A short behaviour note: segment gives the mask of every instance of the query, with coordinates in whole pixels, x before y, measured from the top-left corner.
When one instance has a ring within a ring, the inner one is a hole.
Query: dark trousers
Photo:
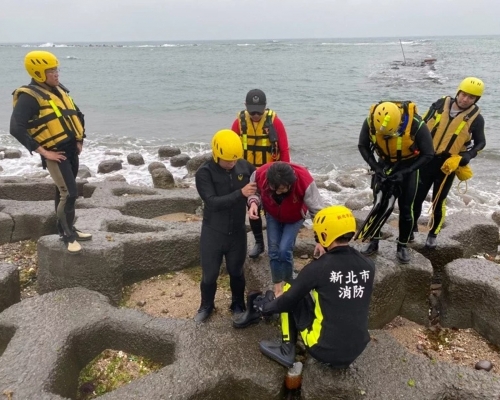
[[[202,274],[202,280],[200,284],[201,294],[201,308],[210,307],[214,307],[214,300],[217,287],[217,281],[223,259],[225,257],[226,267],[227,271],[230,277],[230,284],[232,295],[232,305],[237,304],[244,306],[244,291],[245,287],[244,266],[247,249],[247,236],[244,227],[237,232],[230,235],[223,234],[212,229],[203,224],[201,234],[200,243]]]
[[[76,177],[78,173],[79,165],[79,158],[77,154],[68,152],[64,155],[68,158],[60,162],[45,160],[45,164],[56,186],[55,199],[55,208],[57,219],[57,228],[59,233],[67,243],[75,240],[76,235],[73,230],[73,226],[75,218],[75,203],[78,196],[78,192],[76,182]]]
[[[409,174],[404,175],[404,179],[402,183],[398,184],[398,188],[395,189],[396,193],[399,193],[398,197],[399,215],[399,236],[398,243],[405,245],[408,243],[414,224],[414,208],[413,210],[418,183],[419,171],[416,171]],[[374,235],[375,239],[380,239],[381,237],[380,231],[382,227],[381,226]],[[374,186],[376,191],[378,185],[380,184],[377,180],[376,175],[374,175],[375,179]]]
[[[434,157],[430,162],[420,169],[420,176],[416,198],[415,197],[414,211],[415,223],[414,230],[418,232],[418,227],[417,223],[422,211],[422,205],[431,187],[433,191],[432,201],[434,201],[443,181],[446,180],[436,201],[431,228],[428,234],[436,235],[440,232],[446,215],[446,199],[453,184],[455,173],[453,173],[448,176],[441,171],[441,168],[446,159],[445,157]]]

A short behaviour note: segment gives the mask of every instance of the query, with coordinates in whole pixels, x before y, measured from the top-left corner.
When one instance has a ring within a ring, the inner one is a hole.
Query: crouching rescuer
[[[299,333],[310,355],[319,361],[335,368],[347,368],[364,350],[370,339],[368,328],[368,315],[374,279],[374,263],[348,244],[356,230],[356,223],[352,212],[344,206],[332,206],[323,209],[317,213],[313,221],[313,229],[320,243],[327,251],[320,258],[305,266],[292,283],[286,283],[284,294],[277,298],[269,291],[253,300],[254,309],[259,311],[265,316],[280,312],[282,337],[280,343],[265,340],[260,342],[260,349],[263,354],[284,366],[291,367],[295,360],[295,345]]]

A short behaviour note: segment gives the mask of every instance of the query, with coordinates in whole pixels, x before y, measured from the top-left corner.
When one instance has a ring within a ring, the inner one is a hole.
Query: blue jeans
[[[270,259],[270,265],[273,283],[287,282],[291,282],[293,270],[293,250],[299,229],[302,227],[304,220],[302,219],[294,223],[280,223],[267,213],[266,215],[267,225],[268,249],[268,255]]]

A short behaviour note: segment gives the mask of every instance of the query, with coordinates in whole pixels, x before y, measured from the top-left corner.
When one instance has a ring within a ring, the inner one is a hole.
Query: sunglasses
[[[252,116],[259,115],[263,115],[263,112],[255,111],[251,112],[248,113]]]

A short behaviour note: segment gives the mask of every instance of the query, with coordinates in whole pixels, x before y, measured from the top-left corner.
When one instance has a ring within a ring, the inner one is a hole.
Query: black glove
[[[472,157],[470,153],[468,152],[463,152],[459,154],[462,157],[459,163],[459,166],[464,166],[468,165]]]
[[[387,176],[387,179],[392,182],[399,184],[403,183],[403,182],[405,175],[406,175],[412,172],[411,170],[407,169],[402,169],[404,170],[397,171]]]
[[[255,310],[260,312],[264,315],[268,314],[263,311],[265,305],[273,301],[275,298],[273,291],[269,290],[267,291],[266,291],[265,295],[261,295],[256,297],[253,302],[253,306]]]

